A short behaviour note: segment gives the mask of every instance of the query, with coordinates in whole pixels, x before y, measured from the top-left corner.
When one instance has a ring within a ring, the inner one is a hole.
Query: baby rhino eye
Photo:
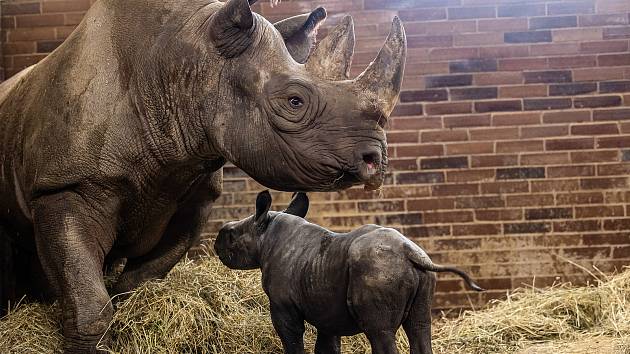
[[[304,103],[302,99],[301,98],[296,96],[293,96],[289,98],[288,101],[291,107],[295,109],[300,108],[302,107]]]

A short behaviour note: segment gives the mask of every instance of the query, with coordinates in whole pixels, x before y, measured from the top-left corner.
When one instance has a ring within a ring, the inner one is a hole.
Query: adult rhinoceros
[[[3,304],[24,294],[59,299],[63,310],[63,329],[66,352],[92,352],[107,327],[113,311],[103,280],[103,267],[112,260],[124,258],[128,261],[113,291],[126,292],[147,279],[164,276],[198,239],[212,203],[222,190],[222,166],[228,160],[267,187],[288,191],[333,191],[361,183],[372,189],[381,185],[386,164],[386,142],[383,127],[397,100],[404,69],[406,41],[400,21],[395,18],[391,33],[377,58],[357,79],[348,79],[354,40],[351,18],[347,18],[311,52],[307,64],[297,63],[308,58],[317,25],[325,16],[324,9],[274,25],[251,11],[247,0],[230,0],[225,3],[208,0],[105,0],[97,1],[71,36],[51,55],[0,85],[0,221],[4,229],[0,242],[0,293]]]

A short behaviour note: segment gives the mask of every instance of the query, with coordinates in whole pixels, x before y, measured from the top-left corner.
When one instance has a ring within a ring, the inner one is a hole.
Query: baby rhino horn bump
[[[406,35],[402,24],[399,18],[395,17],[393,21],[390,33],[386,41],[375,60],[368,66],[366,70],[357,77],[355,81],[358,86],[359,92],[364,93],[363,109],[370,110],[378,109],[385,117],[389,117],[398,99],[402,84],[406,58]]]
[[[317,46],[305,65],[307,70],[319,77],[330,80],[344,80],[349,78],[350,68],[354,51],[355,37],[353,20],[351,16],[346,16]]]

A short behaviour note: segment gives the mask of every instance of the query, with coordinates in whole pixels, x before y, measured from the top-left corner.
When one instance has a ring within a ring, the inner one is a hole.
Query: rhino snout
[[[368,146],[360,146],[356,151],[356,164],[357,176],[361,182],[363,182],[366,190],[374,190],[379,188],[383,182],[386,165],[386,158],[381,147],[370,145]]]

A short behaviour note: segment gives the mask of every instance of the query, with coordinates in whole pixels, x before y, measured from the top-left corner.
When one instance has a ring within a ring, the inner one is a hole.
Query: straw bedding
[[[268,301],[261,288],[259,271],[232,271],[221,265],[216,258],[208,256],[196,261],[184,260],[173,269],[166,279],[147,283],[123,299],[116,301],[116,313],[105,338],[99,346],[113,353],[281,353],[281,345],[272,327],[268,312]],[[437,319],[434,325],[433,345],[435,353],[612,353],[630,354],[630,269],[618,275],[609,277],[602,275],[595,285],[584,287],[575,287],[565,284],[546,289],[521,289],[510,294],[506,300],[493,302],[486,310],[464,312],[457,319]],[[22,302],[0,321],[0,353],[61,353],[61,340],[59,311],[57,306]],[[369,345],[363,336],[344,338],[343,353],[369,353]],[[314,332],[310,327],[305,337],[307,348],[314,348]],[[402,352],[409,352],[405,336],[399,332],[399,346]],[[599,342],[601,350],[596,349]]]

